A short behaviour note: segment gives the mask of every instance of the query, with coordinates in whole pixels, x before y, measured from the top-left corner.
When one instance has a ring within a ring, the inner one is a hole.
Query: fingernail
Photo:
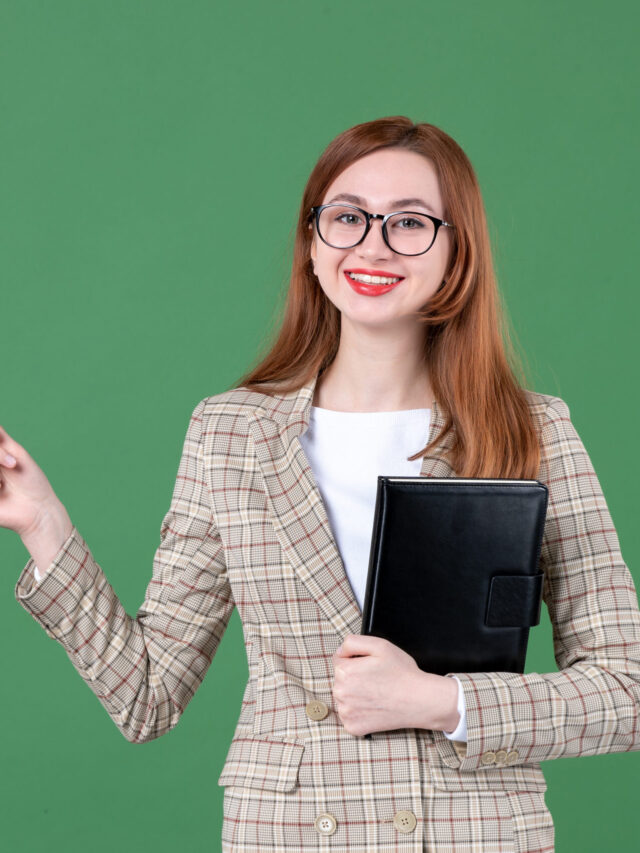
[[[16,459],[10,454],[6,454],[5,457],[5,462],[6,462],[11,465],[16,463]]]

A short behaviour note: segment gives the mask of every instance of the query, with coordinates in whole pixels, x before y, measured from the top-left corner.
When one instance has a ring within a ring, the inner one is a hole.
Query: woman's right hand
[[[56,530],[59,538],[65,533],[70,534],[71,523],[64,507],[59,500],[45,474],[25,449],[8,434],[4,428],[0,425],[0,527],[8,528],[19,534],[25,544],[49,537]]]

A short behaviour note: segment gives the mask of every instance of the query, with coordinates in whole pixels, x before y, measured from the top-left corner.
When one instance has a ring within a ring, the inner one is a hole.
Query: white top
[[[419,476],[423,458],[408,462],[407,457],[422,449],[427,444],[431,414],[429,409],[419,409],[366,413],[339,412],[312,406],[308,430],[299,439],[308,459],[325,506],[332,531],[354,594],[362,611],[366,584],[377,487],[377,476]],[[463,689],[458,678],[458,710],[461,720],[453,733],[443,732],[450,740],[467,741],[466,714]],[[37,584],[41,579],[41,574],[35,566],[34,575]]]
[[[355,597],[362,611],[367,577],[378,476],[419,476],[423,457],[410,462],[407,458],[423,448],[429,439],[430,409],[417,409],[383,412],[342,412],[311,406],[308,430],[299,437],[325,505],[330,525]],[[464,694],[458,678],[458,710],[462,718],[454,733],[443,732],[450,740],[467,741]]]

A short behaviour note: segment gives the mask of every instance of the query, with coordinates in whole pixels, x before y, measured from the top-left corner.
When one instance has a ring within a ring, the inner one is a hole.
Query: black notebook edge
[[[377,580],[377,575],[372,570],[377,549],[373,547],[375,542],[379,549],[382,539],[383,522],[386,515],[387,477],[378,475],[375,507],[374,512],[374,521],[370,546],[367,580],[363,605],[361,634],[369,634],[372,617],[372,602],[375,598],[374,591],[374,586]]]

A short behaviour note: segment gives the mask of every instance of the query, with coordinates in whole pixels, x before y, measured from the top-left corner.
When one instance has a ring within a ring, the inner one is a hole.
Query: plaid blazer
[[[128,616],[75,526],[39,586],[33,583],[33,560],[29,560],[16,585],[16,598],[61,645],[126,738],[137,743],[160,736],[174,727],[207,671],[235,605],[242,620],[249,673],[238,722],[218,784],[225,786],[222,849],[239,853],[274,851],[475,851],[487,853],[554,850],[553,822],[544,802],[546,784],[539,765],[542,760],[640,749],[640,617],[636,592],[593,467],[562,399],[527,391],[545,455],[538,478],[549,487],[549,505],[541,555],[545,600],[552,623],[557,671],[548,673],[459,672],[467,708],[468,743],[454,743],[438,731],[406,729],[374,733],[370,740],[348,734],[341,725],[332,699],[332,656],[347,633],[360,633],[361,615],[330,528],[327,513],[299,439],[308,426],[316,379],[296,392],[276,397],[239,388],[202,399],[190,418],[170,507],[162,522],[151,582],[136,618]],[[422,461],[422,476],[455,476],[445,458],[450,438]],[[430,440],[440,431],[445,421],[436,401],[432,409]]]

